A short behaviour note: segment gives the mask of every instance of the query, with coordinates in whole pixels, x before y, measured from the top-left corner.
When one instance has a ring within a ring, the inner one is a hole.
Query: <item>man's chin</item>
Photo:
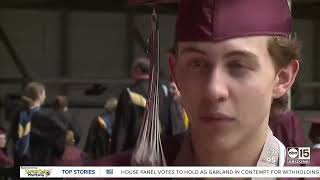
[[[234,131],[228,129],[223,130],[219,129],[202,129],[201,131],[197,132],[196,131],[196,136],[193,138],[197,138],[197,142],[198,141],[202,142],[200,143],[206,146],[210,146],[216,148],[218,147],[222,149],[230,149],[234,148],[237,144],[237,139],[241,136],[234,134]]]

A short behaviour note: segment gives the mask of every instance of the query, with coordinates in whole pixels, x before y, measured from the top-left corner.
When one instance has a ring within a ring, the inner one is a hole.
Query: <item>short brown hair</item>
[[[58,95],[57,95],[55,99],[53,104],[53,108],[57,110],[61,110],[65,108],[66,107],[68,107],[68,100],[66,96]]]
[[[275,66],[276,70],[280,70],[279,69],[287,66],[294,60],[299,60],[301,57],[300,50],[301,48],[299,43],[298,43],[296,38],[290,39],[291,38],[279,37],[271,37],[268,42],[268,50],[271,57]]]
[[[287,66],[294,60],[299,60],[301,59],[301,55],[300,53],[301,47],[296,38],[291,38],[293,39],[282,37],[271,37],[268,42],[268,50],[271,57],[273,61],[276,71]],[[287,108],[288,104],[288,96],[287,94],[279,98],[273,100],[272,104],[272,108],[277,108],[282,111],[283,111]]]
[[[24,90],[24,91],[23,95],[32,100],[33,101],[37,100],[39,98],[40,94],[44,92],[45,91],[45,87],[42,83],[38,82],[32,82],[28,84],[27,84]]]
[[[147,74],[149,74],[150,70],[150,61],[149,59],[145,57],[140,57],[142,58],[137,58],[139,59],[135,60],[132,66],[132,70],[140,69],[142,73]]]
[[[111,112],[117,107],[118,103],[118,99],[113,97],[107,100],[106,101],[104,107],[106,111]]]

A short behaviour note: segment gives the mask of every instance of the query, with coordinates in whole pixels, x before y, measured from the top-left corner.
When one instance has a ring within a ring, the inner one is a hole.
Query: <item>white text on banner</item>
[[[258,178],[277,177],[275,178],[288,177],[298,177],[311,178],[320,177],[320,167],[254,167],[233,167],[199,166],[182,167],[174,166],[155,167],[137,166],[123,167],[110,166],[106,167],[94,166],[80,166],[78,167],[72,166],[20,166],[20,178],[25,178],[79,178],[95,177],[102,178],[148,178],[165,177],[188,178],[192,177],[197,178],[214,178],[219,177],[230,178],[241,177],[250,178],[254,177]]]

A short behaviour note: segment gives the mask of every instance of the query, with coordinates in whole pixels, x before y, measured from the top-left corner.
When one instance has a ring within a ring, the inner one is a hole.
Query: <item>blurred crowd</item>
[[[46,98],[46,89],[45,85],[39,82],[30,82],[25,86],[19,103],[11,110],[13,115],[10,120],[11,124],[9,129],[0,128],[0,167],[18,167],[22,165],[83,165],[100,158],[125,151],[133,150],[138,137],[147,101],[150,65],[148,58],[139,58],[133,64],[131,73],[134,83],[123,89],[119,97],[111,97],[106,100],[103,109],[100,114],[92,114],[93,119],[90,124],[87,137],[81,137],[81,125],[69,110],[68,96],[60,95],[56,95],[54,102],[49,108],[43,108]],[[159,116],[161,124],[161,133],[163,137],[168,137],[182,133],[188,129],[189,121],[180,99],[180,94],[174,82],[160,81],[159,86],[159,99],[160,107]],[[86,139],[83,149],[78,145],[81,138]],[[7,149],[7,141],[11,141],[12,147]],[[12,148],[12,152],[7,151]]]

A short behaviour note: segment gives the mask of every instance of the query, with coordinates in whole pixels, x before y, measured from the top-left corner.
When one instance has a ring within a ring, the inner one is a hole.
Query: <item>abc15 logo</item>
[[[288,147],[287,150],[287,154],[288,158],[292,159],[309,160],[310,158],[311,150],[310,152],[310,147]]]

